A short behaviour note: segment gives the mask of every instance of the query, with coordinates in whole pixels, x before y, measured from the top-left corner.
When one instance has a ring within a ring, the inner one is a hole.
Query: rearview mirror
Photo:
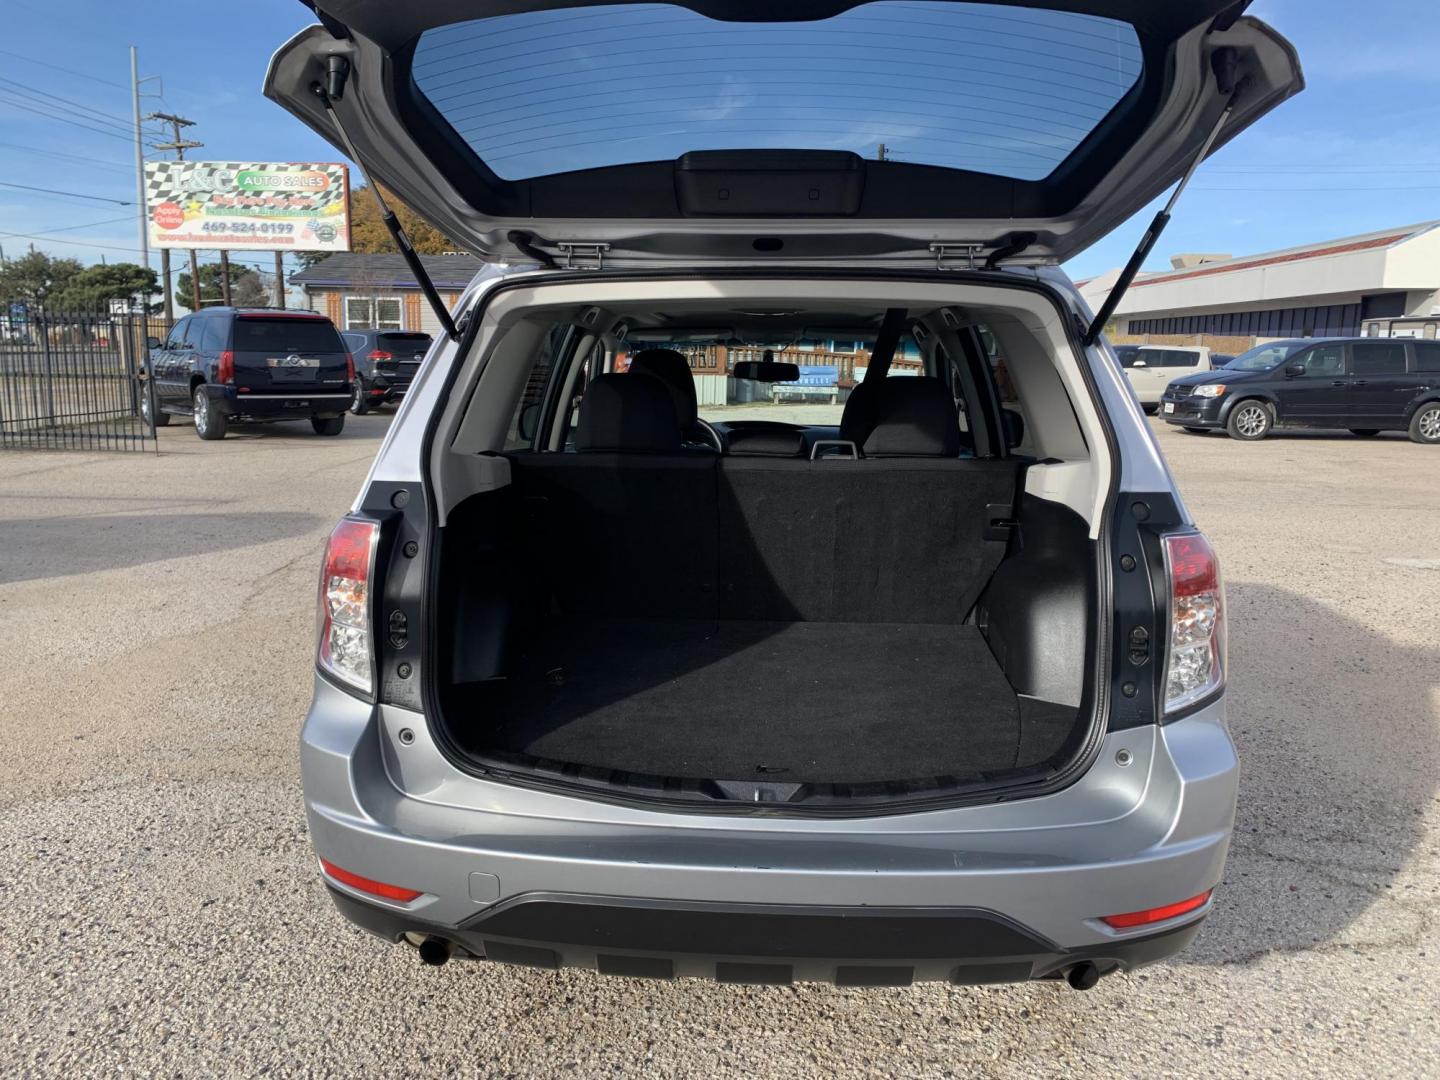
[[[162,345],[162,341],[153,335],[146,338],[146,347],[151,350],[160,348]]]
[[[1018,448],[1024,440],[1024,421],[1022,416],[1016,411],[1006,408],[1001,408],[1001,424],[1007,449],[1013,450]]]
[[[1302,376],[1306,373],[1306,369],[1305,365],[1298,363],[1290,364],[1285,367],[1285,376],[1292,377]]]
[[[1132,368],[1144,368],[1148,366],[1145,361],[1137,359],[1138,360],[1133,361],[1131,365]]]
[[[533,403],[522,408],[517,420],[517,432],[519,436],[527,441],[533,439],[537,431],[541,413],[541,403]]]
[[[742,361],[736,363],[733,371],[734,377],[770,383],[795,382],[801,377],[798,364],[769,361]]]

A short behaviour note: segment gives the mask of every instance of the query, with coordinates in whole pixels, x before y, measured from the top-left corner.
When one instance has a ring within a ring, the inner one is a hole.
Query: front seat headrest
[[[662,383],[652,378],[635,378],[628,374],[605,374],[594,378],[581,400],[574,444],[578,451],[614,450],[662,452],[681,449],[681,433],[670,394]]]
[[[854,443],[858,446],[862,444],[873,428],[875,420],[874,406],[877,387],[882,380],[878,379],[870,382],[863,381],[853,387],[846,400],[839,427],[839,438]]]
[[[630,361],[629,372],[633,374],[644,374],[660,380],[672,395],[678,422],[684,431],[697,424],[698,414],[697,396],[694,381],[689,364],[681,353],[668,349],[647,349],[635,354]]]
[[[949,390],[939,378],[928,376],[887,377],[876,384],[873,401],[866,403],[873,410],[874,424],[861,445],[866,457],[914,456],[919,457],[958,457],[961,443],[957,408]]]

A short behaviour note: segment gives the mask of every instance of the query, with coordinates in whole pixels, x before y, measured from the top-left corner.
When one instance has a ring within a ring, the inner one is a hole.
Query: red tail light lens
[[[1101,917],[1103,922],[1115,929],[1127,929],[1162,922],[1197,910],[1206,904],[1214,891],[1208,890],[1203,893],[1183,901],[1168,905],[1128,913]]]
[[[1189,706],[1211,695],[1223,686],[1225,661],[1224,593],[1217,559],[1206,538],[1198,532],[1164,536],[1164,547],[1170,590],[1170,623],[1165,676],[1165,712],[1172,712]]]
[[[394,358],[392,352],[376,350],[371,352],[369,357],[372,361],[391,360]]]
[[[326,547],[318,598],[319,638],[316,663],[324,671],[367,695],[372,692],[374,683],[371,631],[371,581],[378,530],[376,522],[345,518],[333,530]]]
[[[356,377],[356,370],[353,355],[349,353],[346,354],[347,368],[347,381],[354,382]]]
[[[219,353],[217,369],[217,378],[222,384],[233,385],[235,380],[234,361],[234,353],[230,350],[225,350]]]
[[[341,883],[366,893],[402,903],[409,902],[421,896],[423,892],[369,879],[341,868],[323,858],[319,860],[325,875]]]

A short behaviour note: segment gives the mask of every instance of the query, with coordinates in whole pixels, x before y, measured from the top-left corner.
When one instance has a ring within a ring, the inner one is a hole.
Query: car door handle
[[[1368,380],[1356,380],[1351,383],[1351,385],[1356,386],[1364,386],[1368,385]]]
[[[1347,385],[1347,380],[1333,380],[1331,383],[1332,386],[1338,387]]]

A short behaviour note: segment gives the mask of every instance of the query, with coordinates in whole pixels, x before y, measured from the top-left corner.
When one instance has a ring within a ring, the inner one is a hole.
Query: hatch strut
[[[324,105],[344,145],[345,151],[361,172],[376,203],[383,221],[447,336],[455,341],[459,342],[459,333],[452,317],[425,269],[408,236],[394,214],[387,205],[379,187],[357,153],[333,105],[333,100],[338,100],[344,81],[344,70],[337,72],[333,64],[328,74],[331,90],[316,83],[314,90]],[[343,58],[331,57],[331,61],[338,60],[344,63]]]
[[[1195,172],[1206,156],[1231,114],[1234,98],[1228,102],[1193,160],[1183,175],[1163,208],[1157,213],[1083,337],[1084,346],[1094,345],[1106,323],[1112,315],[1169,221],[1173,207]]]

